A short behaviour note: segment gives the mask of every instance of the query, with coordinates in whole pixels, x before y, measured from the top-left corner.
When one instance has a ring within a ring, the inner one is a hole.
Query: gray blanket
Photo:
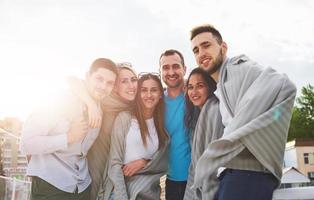
[[[131,122],[131,114],[128,112],[121,112],[116,118],[111,135],[111,139],[110,158],[108,171],[104,173],[108,173],[108,176],[104,176],[105,180],[103,181],[103,185],[98,194],[98,199],[104,200],[108,199],[111,192],[113,191],[114,195],[114,199],[121,200],[155,200],[160,198],[160,177],[166,173],[167,169],[167,145],[163,148],[159,150],[154,154],[152,159],[145,168],[141,170],[136,174],[131,177],[124,177],[121,167],[123,166],[124,155],[125,151],[125,141]]]
[[[217,186],[217,181],[215,177],[213,178],[211,182],[205,182],[202,186],[202,190],[201,197],[197,197],[195,190],[192,186],[194,182],[195,166],[198,160],[201,156],[207,147],[209,143],[221,137],[223,132],[222,119],[219,110],[219,103],[216,97],[214,96],[207,100],[202,109],[195,128],[193,132],[192,143],[192,159],[191,164],[189,170],[189,175],[185,192],[184,199],[185,200],[208,199],[208,196],[211,196],[210,192],[215,191],[211,189]]]
[[[194,185],[198,196],[201,196],[202,186],[207,182],[211,182],[215,176],[217,168],[224,166],[233,158],[246,148],[247,148],[266,169],[276,177],[279,185],[282,174],[283,157],[291,115],[291,111],[293,106],[296,93],[295,85],[284,75],[278,73],[274,70],[270,68],[264,69],[256,63],[248,59],[245,55],[228,60],[222,68],[220,75],[220,79],[222,99],[226,104],[229,111],[233,118],[229,125],[224,129],[223,136],[209,145],[197,163],[195,173],[195,180]],[[207,198],[212,199],[213,197]]]

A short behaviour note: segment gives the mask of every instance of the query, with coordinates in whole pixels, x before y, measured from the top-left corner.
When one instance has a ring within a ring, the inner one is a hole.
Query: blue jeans
[[[183,200],[184,195],[187,182],[188,181],[175,181],[167,179],[166,180],[166,190],[165,192],[166,196],[166,200]]]
[[[272,200],[273,191],[275,190],[278,182],[276,178],[272,174],[268,173],[252,171],[244,170],[227,169],[220,175],[219,179],[220,181],[218,190],[215,197],[215,200]]]

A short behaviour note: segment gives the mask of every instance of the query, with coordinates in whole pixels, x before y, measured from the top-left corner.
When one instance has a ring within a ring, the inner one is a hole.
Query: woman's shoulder
[[[209,98],[205,103],[202,108],[199,116],[202,116],[202,118],[211,117],[214,113],[214,115],[219,113],[219,101],[216,96],[213,96]]]
[[[115,119],[115,120],[112,132],[114,132],[111,134],[118,136],[116,137],[121,138],[121,136],[125,136],[129,129],[131,122],[131,113],[126,111],[122,111],[124,112],[120,112]]]
[[[131,120],[132,118],[131,112],[129,111],[122,111],[118,113],[117,118],[118,119],[122,120],[123,121]]]
[[[219,107],[219,102],[218,98],[214,95],[210,97],[209,97],[205,103],[202,110],[206,110],[210,109],[217,108],[218,105]]]

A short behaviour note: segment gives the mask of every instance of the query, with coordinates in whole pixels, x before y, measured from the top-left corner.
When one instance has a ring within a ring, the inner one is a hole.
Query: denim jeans
[[[272,174],[263,172],[251,171],[245,170],[225,169],[223,173],[220,175],[219,179],[220,181],[218,190],[215,197],[215,200],[272,200],[273,191],[275,190],[278,182],[276,178]]]
[[[188,181],[175,181],[167,179],[166,180],[166,192],[165,190],[166,196],[166,200],[183,200],[184,195],[187,182]]]

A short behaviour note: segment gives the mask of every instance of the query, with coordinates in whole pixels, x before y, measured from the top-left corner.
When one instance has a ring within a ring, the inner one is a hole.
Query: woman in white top
[[[160,199],[160,189],[159,180],[162,175],[164,175],[167,169],[167,155],[168,135],[164,128],[164,114],[163,91],[162,85],[158,76],[151,73],[140,75],[138,82],[138,92],[135,101],[135,108],[130,112],[121,112],[116,118],[111,136],[111,143],[109,167],[107,177],[104,181],[104,185],[98,196],[102,200],[112,199],[121,200],[134,199],[138,200],[143,199],[147,200]]]

